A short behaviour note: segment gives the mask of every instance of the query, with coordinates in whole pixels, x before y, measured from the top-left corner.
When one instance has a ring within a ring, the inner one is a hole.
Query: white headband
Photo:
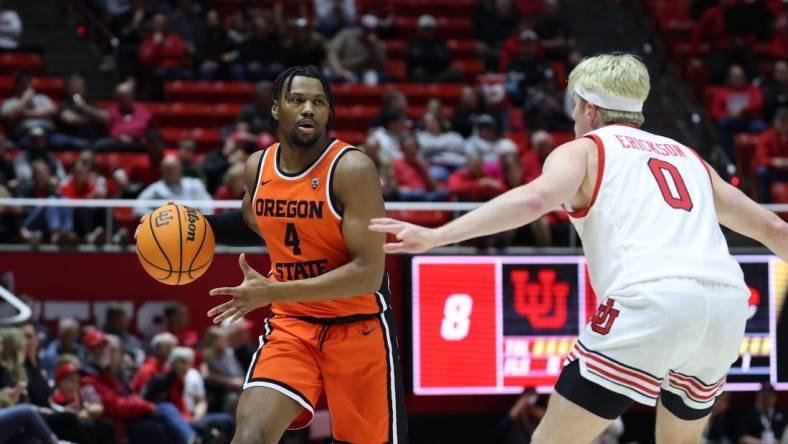
[[[574,89],[575,93],[582,98],[587,101],[602,108],[619,111],[630,112],[642,112],[643,102],[638,100],[629,98],[588,91],[577,84]]]

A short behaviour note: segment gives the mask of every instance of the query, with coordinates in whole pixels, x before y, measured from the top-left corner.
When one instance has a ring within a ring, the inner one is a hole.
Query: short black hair
[[[284,91],[285,94],[290,91],[292,83],[292,79],[297,76],[314,78],[319,80],[329,103],[330,114],[326,129],[328,131],[333,120],[335,112],[334,103],[334,98],[329,83],[320,69],[312,65],[305,66],[301,65],[288,68],[277,76],[271,89],[271,104],[276,100],[280,100]],[[271,106],[268,107],[268,127],[271,133],[274,135],[278,127],[278,122],[271,114]]]

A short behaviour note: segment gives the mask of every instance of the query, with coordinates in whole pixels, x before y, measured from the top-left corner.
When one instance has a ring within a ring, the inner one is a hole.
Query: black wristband
[[[232,210],[224,213],[213,215],[206,215],[205,218],[212,228],[216,242],[220,244],[231,246],[261,246],[261,237],[246,224],[243,215],[242,210]]]

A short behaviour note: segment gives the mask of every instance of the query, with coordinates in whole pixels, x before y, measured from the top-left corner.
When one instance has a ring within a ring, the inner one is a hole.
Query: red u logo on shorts
[[[604,303],[600,304],[596,311],[591,318],[591,326],[594,332],[603,335],[608,334],[612,326],[620,311],[613,308],[614,302],[613,298],[608,298]]]

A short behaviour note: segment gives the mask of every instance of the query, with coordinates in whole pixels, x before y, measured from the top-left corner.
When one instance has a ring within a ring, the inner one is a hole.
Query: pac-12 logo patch
[[[314,190],[315,189],[320,185],[320,179],[318,178],[313,178],[311,181],[311,186]]]
[[[608,298],[604,303],[600,304],[596,311],[592,316],[590,320],[593,331],[599,334],[604,335],[608,334],[612,326],[620,311],[613,308],[614,302],[615,302],[612,298]]]

